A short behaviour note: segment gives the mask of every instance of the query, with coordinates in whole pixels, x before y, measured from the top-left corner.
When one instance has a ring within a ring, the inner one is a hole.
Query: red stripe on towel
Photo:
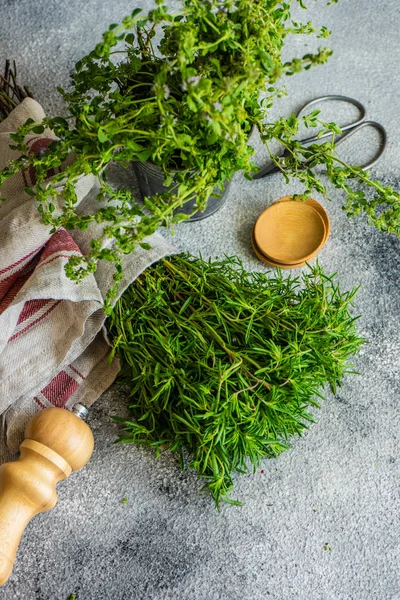
[[[41,392],[44,397],[55,406],[62,408],[66,405],[65,404],[72,394],[78,389],[79,385],[76,381],[64,371],[60,371]]]
[[[17,338],[21,335],[25,333],[34,326],[42,320],[59,305],[62,301],[60,300],[53,305],[43,314],[36,320],[28,325],[27,327],[15,334],[9,338],[8,343],[9,343]]]
[[[50,256],[58,252],[64,251],[69,252],[73,251],[81,254],[80,249],[66,230],[61,229],[55,232],[47,243],[42,253],[40,258],[40,262],[44,261]]]
[[[35,249],[17,261],[8,266],[1,270],[0,271],[0,275],[1,275],[12,269],[21,263],[34,254],[38,253],[40,249],[45,245],[43,243],[42,245]]]
[[[70,364],[71,365],[68,365],[70,369],[74,372],[80,377],[83,379],[85,379],[85,376],[81,373],[74,367]]]
[[[22,274],[26,266],[22,266],[20,269],[0,282],[0,300],[2,300]]]
[[[0,314],[5,311],[8,307],[13,301],[18,293],[28,280],[30,277],[33,270],[33,266],[29,269],[27,269],[24,273],[17,275],[17,280],[10,282],[10,286],[2,298],[0,293]]]
[[[24,306],[19,316],[17,324],[18,325],[32,316],[47,304],[52,301],[48,299],[41,299],[39,300],[34,300],[25,302]]]
[[[49,264],[55,260],[59,259],[60,258],[68,258],[68,260],[71,256],[71,254],[62,254],[60,253],[48,260],[44,263],[40,262],[37,267],[38,268],[47,266]]]
[[[34,397],[33,400],[37,403],[40,408],[44,409],[45,407],[45,405],[36,397]]]

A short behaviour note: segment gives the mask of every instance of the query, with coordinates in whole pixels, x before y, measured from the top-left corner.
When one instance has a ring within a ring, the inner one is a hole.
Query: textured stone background
[[[329,395],[307,435],[294,441],[292,450],[273,461],[265,461],[257,474],[237,477],[236,495],[246,503],[242,508],[225,506],[218,515],[208,497],[199,494],[200,482],[190,473],[181,473],[173,458],[166,454],[157,463],[151,453],[112,444],[117,434],[109,416],[124,412],[124,399],[116,386],[101,398],[91,411],[90,422],[97,442],[94,457],[86,469],[59,485],[59,503],[52,512],[35,518],[25,533],[12,578],[0,592],[0,599],[64,600],[74,591],[80,600],[400,600],[399,565],[399,386],[400,364],[399,327],[400,305],[399,240],[368,227],[362,218],[348,220],[340,208],[342,195],[333,192],[333,202],[326,204],[332,223],[331,238],[321,254],[321,261],[328,270],[338,273],[344,287],[362,284],[354,311],[363,315],[359,330],[370,341],[355,362],[361,376],[348,376],[336,397]],[[354,96],[366,104],[370,118],[380,121],[389,130],[389,148],[373,175],[400,189],[398,160],[400,132],[399,107],[400,78],[399,13],[397,0],[342,0],[335,6],[311,2],[307,17],[334,30],[330,43],[336,52],[329,64],[287,80],[289,95],[273,112],[286,115],[317,95],[336,93]],[[54,86],[66,84],[74,62],[92,47],[108,24],[117,21],[140,3],[127,0],[1,0],[0,27],[0,62],[8,56],[17,59],[22,78],[31,85],[37,98],[51,115],[63,109]],[[299,189],[294,183],[287,187],[279,174],[266,181],[249,182],[236,175],[226,206],[215,216],[201,223],[180,226],[174,240],[184,249],[209,255],[239,254],[250,269],[263,269],[251,252],[249,235],[257,215],[273,200]],[[343,151],[355,162],[371,155],[375,136],[365,134],[352,139]],[[305,50],[298,41],[288,48],[288,55]],[[263,152],[254,138],[259,163],[263,162]],[[125,495],[130,503],[120,504]]]

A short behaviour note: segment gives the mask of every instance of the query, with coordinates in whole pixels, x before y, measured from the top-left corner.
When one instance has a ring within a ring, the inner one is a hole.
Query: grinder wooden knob
[[[0,585],[4,584],[11,573],[19,542],[28,523],[35,515],[53,508],[57,502],[56,485],[58,481],[66,479],[72,471],[78,470],[86,464],[92,455],[94,446],[93,435],[88,425],[74,413],[60,408],[47,408],[35,415],[25,428],[25,441],[20,445],[21,455],[17,461],[4,464],[0,467]]]

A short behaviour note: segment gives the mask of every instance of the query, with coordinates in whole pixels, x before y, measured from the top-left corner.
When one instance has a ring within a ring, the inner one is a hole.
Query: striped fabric
[[[63,228],[51,235],[48,227],[43,224],[36,209],[35,200],[25,192],[25,185],[35,185],[35,174],[32,169],[27,173],[16,175],[0,189],[0,452],[0,462],[17,451],[26,422],[40,409],[51,406],[69,409],[78,401],[90,406],[114,380],[119,369],[118,360],[109,361],[110,347],[104,323],[103,296],[112,283],[113,267],[108,263],[101,264],[96,274],[90,274],[78,285],[66,278],[64,268],[69,257],[88,247],[89,240],[100,232],[96,223],[83,232],[67,232]],[[29,117],[40,123],[44,116],[42,108],[34,100],[26,99],[0,126],[0,170],[17,154],[9,148],[9,134]],[[162,257],[175,251],[160,235],[156,234],[148,239],[152,247],[150,251],[139,249],[125,259],[125,278],[121,291],[148,266]],[[76,186],[77,197],[85,211],[99,207],[93,175],[81,177]],[[31,152],[42,153],[54,139],[48,130],[41,136],[32,137],[28,142]]]

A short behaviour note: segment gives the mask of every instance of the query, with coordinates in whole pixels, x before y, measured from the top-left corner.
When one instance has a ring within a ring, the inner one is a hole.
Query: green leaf
[[[206,139],[206,144],[208,145],[212,145],[217,141],[219,136],[217,134],[214,130],[211,134],[210,133]]]
[[[37,196],[35,191],[32,187],[26,186],[25,185],[24,189],[27,194],[33,197]]]
[[[98,141],[99,139],[100,143],[104,143],[108,141],[109,138],[108,137],[105,131],[101,128],[99,128],[97,134],[98,132]]]
[[[33,126],[32,130],[34,133],[38,133],[39,134],[43,133],[45,129],[43,125],[38,125],[34,127]]]
[[[193,100],[191,96],[188,95],[186,99],[187,105],[190,111],[195,112],[199,111],[198,110],[198,108],[196,104]]]
[[[153,152],[151,148],[149,148],[145,150],[137,153],[137,157],[141,162],[145,162],[151,157],[152,153]]]

